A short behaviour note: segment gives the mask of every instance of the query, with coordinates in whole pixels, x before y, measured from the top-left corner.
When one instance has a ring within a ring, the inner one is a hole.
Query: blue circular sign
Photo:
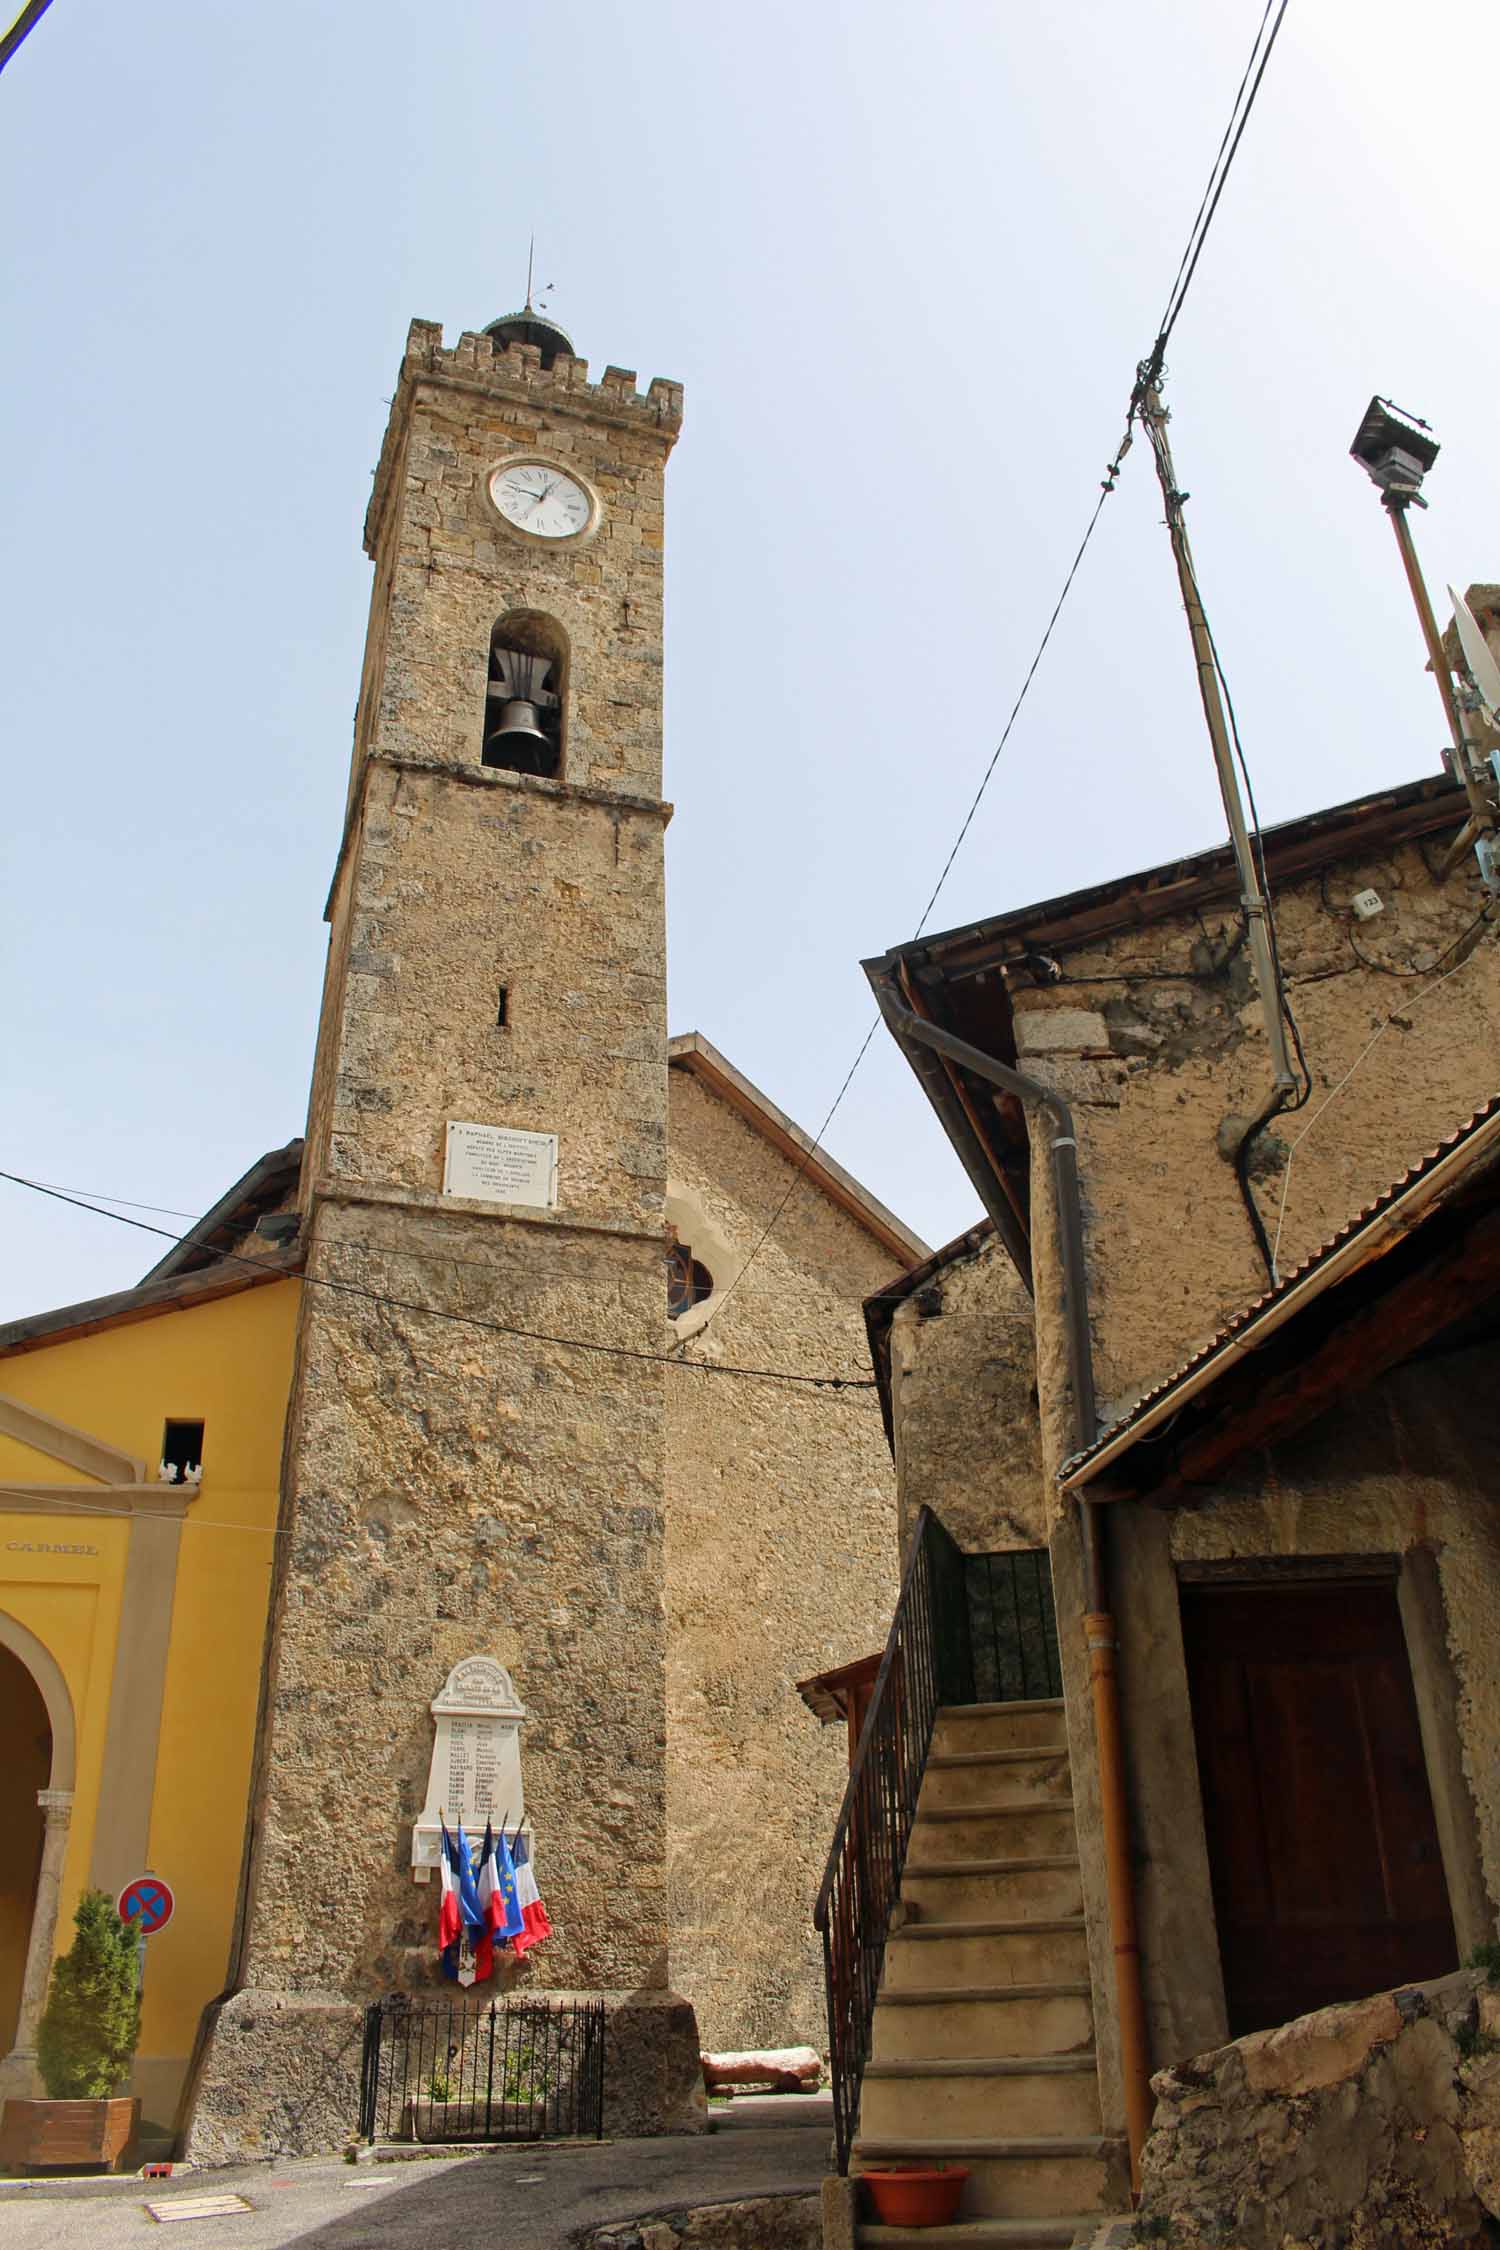
[[[135,1879],[122,1889],[117,1900],[117,1911],[123,1921],[139,1918],[141,1935],[148,1936],[161,1930],[171,1920],[175,1907],[175,1898],[170,1886],[164,1879],[148,1874]]]

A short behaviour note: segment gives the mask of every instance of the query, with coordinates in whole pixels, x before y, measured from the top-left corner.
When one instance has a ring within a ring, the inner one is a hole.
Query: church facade
[[[809,1725],[793,1682],[879,1642],[894,1590],[894,1498],[859,1309],[925,1248],[700,1037],[667,1039],[661,745],[663,476],[681,418],[680,388],[612,368],[595,384],[561,332],[527,312],[448,348],[429,323],[411,328],[366,524],[374,585],[305,1142],[265,1158],[137,1290],[0,1330],[4,1503],[41,1590],[25,1608],[0,1591],[7,1684],[35,1742],[36,1833],[5,1877],[15,2025],[7,2076],[22,2091],[47,1967],[83,1882],[179,1871],[178,1826],[198,1839],[176,1920],[150,1942],[140,2091],[203,2157],[335,2145],[351,2130],[363,2005],[434,1980],[437,1887],[412,1850],[434,1742],[430,1705],[455,1666],[479,1654],[506,1668],[521,1704],[523,1810],[556,1936],[505,1979],[609,1996],[620,2054],[651,2057],[630,2122],[671,2130],[701,2123],[696,2006],[709,2042],[819,2037],[822,1998],[806,1915],[843,1781],[839,1745]],[[137,1745],[128,1848],[108,1812],[124,1741]],[[49,1573],[88,1585],[63,1648]],[[97,1537],[47,1538],[105,1491]],[[125,1659],[149,1615],[157,1657],[143,1687]],[[158,1421],[198,1455],[157,1467]],[[166,1588],[153,1560],[168,1537],[183,1558]],[[790,1188],[774,1238],[736,1278]],[[223,1803],[205,1822],[202,1766]]]

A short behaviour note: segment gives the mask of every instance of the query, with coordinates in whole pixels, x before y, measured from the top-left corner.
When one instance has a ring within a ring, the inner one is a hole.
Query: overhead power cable
[[[7,65],[50,4],[50,0],[28,0],[8,29],[0,37],[0,71]]]
[[[1290,0],[1267,0],[1239,87],[1173,282],[1146,368],[1150,371],[1136,384],[1139,399],[1163,370],[1167,345],[1191,286],[1210,229]],[[1274,7],[1275,19],[1266,35]]]
[[[516,1339],[538,1342],[591,1355],[677,1367],[685,1364],[698,1372],[833,1391],[868,1391],[876,1389],[874,1379],[708,1362],[683,1362],[673,1354],[555,1334],[421,1302],[303,1270],[285,1275],[305,1287],[318,1287],[384,1307]],[[222,1261],[263,1274],[277,1262],[270,1258],[251,1257],[223,1250],[190,1234],[180,1235],[0,1168],[0,1179],[170,1242],[209,1249]],[[400,1250],[364,1244],[340,1245],[373,1255],[400,1256]]]
[[[1101,489],[1061,589],[1000,736],[910,942],[914,943],[922,937],[1019,715],[1090,542],[1106,498],[1112,493],[1124,447]],[[824,1139],[881,1022],[878,1013],[871,1021],[847,1074],[763,1231],[706,1320],[678,1349],[679,1356],[718,1317],[772,1234]]]
[[[1008,717],[911,940],[914,944],[924,932],[1013,730],[1091,540],[1105,501],[1114,492],[1146,392],[1163,372],[1166,347],[1187,295],[1290,0],[1268,0],[1171,288],[1150,357],[1139,368],[1129,401],[1124,432],[1108,467],[1082,537]],[[777,1227],[798,1185],[814,1158],[863,1061],[881,1019],[877,1016],[870,1024],[837,1093],[763,1231],[704,1323],[677,1348],[680,1356],[717,1319]],[[1300,1058],[1300,1035],[1286,1010]],[[1235,732],[1235,747],[1243,771],[1245,762]]]

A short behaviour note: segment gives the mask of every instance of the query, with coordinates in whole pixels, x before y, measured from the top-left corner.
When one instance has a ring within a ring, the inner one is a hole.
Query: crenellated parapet
[[[442,324],[415,319],[410,326],[366,520],[365,544],[372,556],[390,476],[403,444],[411,399],[421,385],[475,393],[530,410],[577,416],[658,437],[669,450],[682,428],[683,385],[657,376],[642,394],[635,371],[608,366],[599,381],[590,382],[588,361],[561,351],[545,367],[540,346],[516,341],[507,346],[485,333],[464,331],[451,348],[444,346]]]
[[[403,375],[445,377],[509,392],[517,391],[533,402],[540,396],[584,403],[591,416],[620,414],[677,432],[682,418],[682,384],[654,377],[643,396],[638,390],[636,372],[608,366],[599,382],[590,384],[587,361],[560,351],[545,368],[540,346],[517,341],[504,346],[488,334],[464,331],[451,349],[444,347],[441,324],[416,320],[410,325],[402,369]]]

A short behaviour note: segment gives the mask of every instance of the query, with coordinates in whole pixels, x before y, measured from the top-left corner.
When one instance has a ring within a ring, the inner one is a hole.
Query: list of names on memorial
[[[556,1207],[558,1135],[470,1122],[448,1121],[443,1193],[484,1201],[540,1208]]]

